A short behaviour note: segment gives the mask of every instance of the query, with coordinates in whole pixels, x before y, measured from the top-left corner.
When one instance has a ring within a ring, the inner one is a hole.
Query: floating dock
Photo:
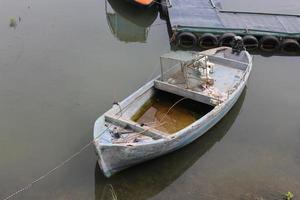
[[[212,48],[218,46],[229,46],[232,39],[236,34],[243,37],[246,47],[250,50],[258,49],[271,52],[274,51],[281,50],[286,53],[300,53],[300,47],[299,43],[300,35],[300,15],[286,14],[260,13],[223,10],[219,4],[215,4],[214,0],[167,0],[166,4],[169,4],[166,10],[170,32],[171,42],[177,46],[184,48]]]

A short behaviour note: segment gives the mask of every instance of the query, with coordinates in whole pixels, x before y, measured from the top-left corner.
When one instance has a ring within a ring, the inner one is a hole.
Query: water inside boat
[[[151,98],[141,106],[141,108],[133,115],[131,119],[136,122],[140,124],[154,124],[155,129],[166,133],[171,134],[175,133],[191,124],[212,110],[214,107],[209,105],[198,102],[188,99],[184,99],[180,96],[165,92],[157,90]]]

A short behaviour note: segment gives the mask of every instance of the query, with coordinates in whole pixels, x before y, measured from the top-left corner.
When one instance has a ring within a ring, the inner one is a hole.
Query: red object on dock
[[[131,2],[135,4],[136,4],[143,6],[147,6],[145,7],[151,6],[154,2],[154,0],[128,0]]]

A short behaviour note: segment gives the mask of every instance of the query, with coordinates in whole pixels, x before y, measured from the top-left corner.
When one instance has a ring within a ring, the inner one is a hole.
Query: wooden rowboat
[[[95,121],[94,132],[94,144],[99,157],[98,162],[105,176],[109,177],[115,173],[131,166],[171,152],[190,143],[202,135],[224,117],[224,116],[233,106],[241,94],[248,80],[252,67],[252,58],[247,51],[243,51],[237,54],[233,54],[231,48],[227,47],[222,47],[200,52],[171,52],[161,56],[161,72],[160,76],[147,83],[131,95],[121,102],[115,105]]]

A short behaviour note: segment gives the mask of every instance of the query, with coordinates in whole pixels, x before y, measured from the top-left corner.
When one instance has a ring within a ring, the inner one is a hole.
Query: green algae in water
[[[285,199],[288,200],[292,200],[294,197],[293,193],[289,191],[289,193],[288,191],[285,195]]]
[[[213,109],[213,107],[208,105],[197,102],[189,99],[185,99],[180,102],[169,111],[170,108],[178,101],[183,98],[176,95],[161,91],[157,91],[154,96],[150,99],[133,115],[131,119],[136,122],[142,124],[148,124],[158,130],[171,134],[175,133],[193,123]],[[166,115],[167,111],[169,113]]]
[[[11,17],[13,18],[10,18],[9,22],[9,26],[12,28],[15,28],[17,25],[17,21],[15,17]]]

